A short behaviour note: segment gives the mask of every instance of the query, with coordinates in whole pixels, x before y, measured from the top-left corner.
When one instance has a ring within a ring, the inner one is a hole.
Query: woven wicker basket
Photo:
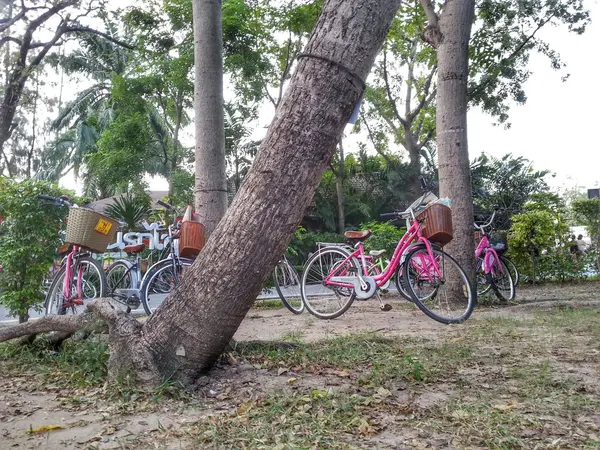
[[[195,258],[199,253],[205,244],[205,227],[201,223],[192,221],[185,221],[187,222],[182,222],[179,243],[179,252],[180,256],[188,258]]]
[[[71,208],[69,211],[65,242],[78,245],[97,253],[102,253],[106,252],[108,245],[114,242],[118,227],[118,222],[110,218],[92,210],[83,208]]]
[[[424,237],[431,241],[439,244],[443,246],[450,242],[453,238],[453,231],[451,213],[451,209],[445,205],[439,204],[433,204],[416,216],[417,220],[422,220],[421,230]]]

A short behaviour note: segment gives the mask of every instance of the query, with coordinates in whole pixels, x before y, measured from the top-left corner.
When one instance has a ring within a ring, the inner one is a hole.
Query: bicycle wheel
[[[355,298],[355,293],[353,289],[329,285],[325,285],[325,278],[332,273],[336,276],[356,276],[358,268],[352,260],[344,261],[350,253],[342,249],[330,247],[313,254],[306,264],[302,277],[301,288],[301,294],[304,304],[310,313],[321,319],[332,319],[340,316],[350,307]]]
[[[510,272],[502,260],[497,261],[492,261],[492,270],[487,274],[488,281],[492,287],[497,298],[506,302],[513,300],[515,296],[515,289]]]
[[[513,283],[515,287],[516,288],[519,283],[520,275],[518,269],[514,263],[510,259],[503,255],[501,255],[500,258],[502,262],[506,265],[512,277]]]
[[[174,268],[172,259],[166,259],[158,262],[150,268],[143,280],[140,290],[140,298],[146,314],[151,315],[152,310],[156,309],[179,282],[183,274],[184,268],[192,265],[193,260],[184,258],[179,258]]]
[[[304,304],[302,300],[300,289],[300,280],[296,269],[291,265],[287,259],[283,259],[276,265],[273,276],[276,290],[284,306],[294,314],[301,314],[304,310]]]
[[[484,295],[488,293],[492,287],[484,270],[483,264],[484,260],[481,257],[477,259],[476,266],[476,271],[477,293],[478,297]]]
[[[426,315],[435,320],[445,324],[462,323],[471,315],[475,305],[475,300],[469,280],[465,272],[454,259],[442,250],[432,248],[432,255],[429,254],[426,248],[417,248],[408,254],[405,265],[415,269],[416,276],[411,276],[408,270],[404,272],[405,284],[415,303]]]
[[[77,314],[83,312],[87,303],[86,300],[104,297],[107,293],[107,283],[105,275],[101,265],[94,259],[90,257],[75,257],[73,262],[69,298],[65,298],[64,293],[64,285],[66,265],[63,265],[52,281],[45,300],[45,315],[63,315],[68,313]],[[78,298],[78,284],[81,285],[82,298]]]
[[[121,290],[128,289],[136,289],[138,285],[137,276],[135,270],[131,270],[132,265],[129,261],[123,260],[117,260],[108,267],[105,272],[106,274],[108,290],[107,295],[112,298],[119,307],[129,313],[131,310],[131,306],[128,302],[129,293],[121,294]],[[133,304],[134,308],[140,307],[138,302],[137,306]]]

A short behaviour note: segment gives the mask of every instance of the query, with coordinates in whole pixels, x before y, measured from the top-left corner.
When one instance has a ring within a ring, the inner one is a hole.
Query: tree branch
[[[65,33],[76,32],[81,32],[93,34],[100,36],[122,47],[133,50],[137,48],[133,45],[129,44],[122,41],[113,37],[106,33],[84,26],[70,26],[65,29]]]
[[[387,95],[392,107],[395,117],[399,120],[402,125],[407,125],[406,121],[400,115],[396,105],[396,102],[392,95],[388,77],[387,68],[387,52],[384,46],[383,55],[383,78],[385,85]]]
[[[5,36],[0,39],[0,47],[1,47],[8,42],[13,42],[19,45],[19,46],[22,45],[22,41],[17,38],[10,36]]]
[[[416,54],[417,44],[416,38],[412,43],[408,64],[407,90],[405,104],[405,114],[407,122],[411,121],[410,117],[411,108],[412,92],[412,88],[415,81],[414,72],[414,63]]]
[[[544,26],[553,18],[555,17],[555,13],[552,13],[547,19],[540,23],[532,33],[507,57],[496,63],[488,68],[486,72],[490,71],[494,65],[497,67],[501,62],[505,62],[509,61],[518,55],[523,49],[535,36],[538,31]],[[475,94],[479,92],[486,86],[491,82],[492,78],[487,78],[484,81],[468,91],[468,99],[472,98]]]
[[[420,112],[423,108],[430,103],[433,98],[436,90],[434,89],[430,95],[429,90],[431,87],[432,81],[437,69],[437,65],[434,65],[432,70],[428,76],[426,82],[425,86],[423,90],[423,94],[418,104],[414,110],[407,114],[407,120],[412,121]]]
[[[422,6],[426,15],[428,23],[422,34],[422,39],[426,42],[433,46],[431,47],[437,48],[442,41],[443,40],[443,36],[439,28],[439,18],[435,11],[434,7],[431,0],[419,0]]]

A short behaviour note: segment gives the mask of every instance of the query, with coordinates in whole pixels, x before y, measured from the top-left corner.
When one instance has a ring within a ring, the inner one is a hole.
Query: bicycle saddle
[[[346,231],[343,236],[347,239],[359,241],[363,241],[369,237],[371,236],[372,232],[371,230],[366,230],[362,231]]]

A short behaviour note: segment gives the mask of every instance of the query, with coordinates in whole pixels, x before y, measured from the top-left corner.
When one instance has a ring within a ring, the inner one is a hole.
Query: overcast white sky
[[[600,86],[597,76],[600,71],[600,0],[588,0],[587,7],[591,10],[592,22],[583,35],[579,36],[568,32],[563,28],[548,28],[541,31],[540,36],[549,41],[551,47],[560,53],[568,67],[563,71],[553,71],[546,58],[533,54],[528,68],[533,72],[524,89],[528,98],[525,105],[512,107],[510,113],[511,129],[492,125],[492,118],[475,108],[469,112],[468,119],[469,144],[471,159],[483,151],[499,157],[509,153],[523,156],[531,160],[535,169],[548,169],[557,175],[553,178],[547,178],[555,189],[564,189],[573,187],[590,188],[600,186],[600,145],[597,139],[596,128],[600,128]],[[163,179],[155,179],[150,182],[151,190],[166,190],[167,184]],[[77,187],[71,175],[67,177],[60,183],[70,188]],[[567,73],[571,75],[565,83],[560,78]],[[347,130],[349,136],[350,126]]]

